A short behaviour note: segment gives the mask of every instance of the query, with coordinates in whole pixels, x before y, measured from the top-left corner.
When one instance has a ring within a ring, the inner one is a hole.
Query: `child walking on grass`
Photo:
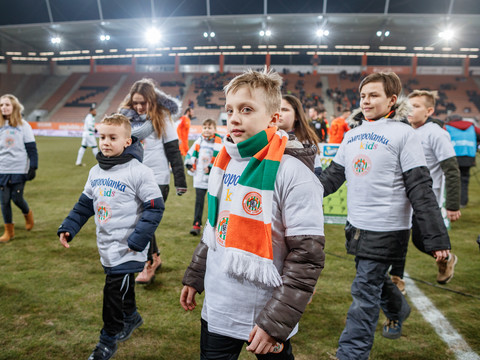
[[[185,165],[189,172],[193,177],[193,183],[196,193],[195,207],[193,225],[190,234],[195,236],[200,234],[202,223],[203,211],[206,192],[207,194],[209,174],[216,156],[223,145],[221,136],[216,133],[216,125],[215,121],[211,119],[206,119],[202,125],[202,134],[194,143],[188,152],[185,161]]]
[[[101,262],[106,275],[103,304],[103,325],[99,341],[88,360],[106,360],[111,358],[117,350],[117,343],[128,339],[134,330],[144,323],[136,307],[134,273],[143,271],[147,257],[148,245],[163,215],[164,204],[160,190],[156,183],[152,170],[141,163],[143,155],[141,146],[135,146],[137,140],[131,137],[131,126],[128,118],[118,113],[103,119],[99,127],[101,153],[97,154],[98,164],[91,169],[83,192],[78,201],[57,231],[61,243],[65,248],[69,248],[69,243],[91,216],[95,216],[97,243]]]
[[[195,250],[192,261],[184,276],[180,302],[184,310],[192,310],[196,307],[195,294],[206,290],[202,311],[200,348],[202,359],[236,359],[246,341],[250,345],[246,348],[260,359],[294,359],[289,339],[298,331],[298,324],[324,265],[324,239],[322,206],[323,188],[312,172],[315,148],[304,148],[300,142],[287,142],[288,135],[276,127],[280,112],[282,78],[276,73],[250,71],[235,77],[225,88],[228,135],[210,173],[208,188],[208,219],[201,242]]]

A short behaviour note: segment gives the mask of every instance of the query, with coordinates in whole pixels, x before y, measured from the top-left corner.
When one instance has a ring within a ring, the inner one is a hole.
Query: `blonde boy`
[[[184,276],[180,303],[185,310],[192,310],[196,307],[195,294],[205,289],[205,298],[202,310],[201,358],[237,358],[245,342],[249,343],[247,350],[256,354],[258,358],[293,359],[289,338],[297,332],[297,324],[314,289],[315,284],[324,264],[324,242],[322,200],[322,188],[310,168],[292,155],[307,155],[312,162],[316,149],[291,149],[287,146],[287,134],[277,129],[281,99],[281,78],[277,73],[249,71],[233,79],[225,88],[228,137],[211,170],[208,189],[208,219],[201,243],[197,246],[191,263]]]
[[[124,115],[116,114],[102,120],[99,128],[101,152],[97,154],[98,164],[91,169],[84,190],[77,203],[57,231],[61,243],[65,248],[91,216],[95,216],[97,243],[101,262],[106,275],[103,304],[103,325],[99,342],[90,356],[89,360],[109,360],[117,351],[117,343],[128,339],[136,328],[143,324],[143,320],[136,308],[134,285],[134,273],[143,271],[147,257],[148,245],[162,217],[164,205],[161,193],[156,183],[152,170],[142,164],[143,151],[136,138],[132,143],[130,122]]]

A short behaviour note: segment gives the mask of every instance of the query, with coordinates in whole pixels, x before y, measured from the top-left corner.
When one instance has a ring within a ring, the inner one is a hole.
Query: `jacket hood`
[[[154,90],[156,91],[157,99],[157,104],[162,106],[168,110],[171,114],[172,117],[176,117],[180,115],[181,111],[181,102],[177,99],[165,93],[161,90],[157,88]]]
[[[399,98],[393,108],[394,112],[390,118],[397,121],[403,122],[408,124],[407,117],[411,110],[411,106],[407,98],[403,97],[399,97]],[[362,112],[361,108],[356,108],[358,109],[353,110],[351,115],[348,117],[347,121],[350,127],[353,128],[360,125],[365,119]]]
[[[139,162],[143,162],[143,158],[144,154],[143,146],[140,142],[136,137],[132,136],[132,144],[126,148],[122,155],[124,154],[126,155],[130,155],[137,159]]]
[[[302,144],[301,142],[296,139],[294,135],[289,135],[289,139],[286,146],[284,153],[285,154],[292,156],[303,162],[313,173],[314,167],[315,158],[317,151],[317,147],[313,145],[306,144]]]

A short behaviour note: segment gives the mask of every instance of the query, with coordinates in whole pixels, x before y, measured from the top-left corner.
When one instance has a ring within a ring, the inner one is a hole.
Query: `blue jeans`
[[[202,319],[201,322],[201,342],[200,340],[201,353],[200,360],[234,360],[238,359],[240,353],[246,341],[233,338],[209,332],[208,329],[208,323]],[[257,359],[266,360],[294,360],[294,357],[292,353],[292,349],[289,339],[282,344],[284,345],[283,350],[279,353],[270,353],[262,355],[256,355]]]
[[[341,360],[367,360],[373,344],[375,331],[379,317],[380,307],[389,319],[395,320],[404,319],[410,308],[405,298],[391,280],[387,273],[391,263],[360,258],[356,258],[356,267],[357,273],[351,287],[351,292],[353,301],[348,311],[346,324],[339,340],[339,345],[336,356]]]
[[[23,214],[27,214],[30,210],[28,205],[23,197],[23,193],[25,184],[23,181],[22,183],[10,184],[5,185],[0,187],[1,207],[4,221],[7,225],[12,223],[12,214],[11,201],[13,201],[16,206],[19,207]]]

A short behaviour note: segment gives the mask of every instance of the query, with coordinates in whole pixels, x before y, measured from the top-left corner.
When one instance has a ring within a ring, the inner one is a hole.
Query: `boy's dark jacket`
[[[135,229],[128,238],[128,244],[129,248],[135,251],[143,251],[150,241],[163,215],[164,207],[164,203],[162,198],[157,198],[152,201],[148,201],[143,204],[144,209],[140,218],[135,227]],[[92,200],[82,193],[78,201],[57,230],[57,235],[67,232],[71,234],[68,240],[70,242],[88,220],[95,213]],[[143,147],[137,139],[132,136],[132,143],[119,157],[106,158],[100,151],[97,155],[97,159],[101,168],[107,170],[117,164],[125,163],[135,158],[142,163],[143,157]],[[110,275],[130,273],[143,271],[144,263],[136,261],[130,261],[114,267],[108,268],[104,267],[106,273]]]
[[[432,180],[427,166],[421,166],[403,172],[403,179],[407,196],[411,204],[422,235],[425,249],[428,252],[439,250],[451,249],[450,240],[432,188]],[[390,231],[386,230],[381,232],[371,231],[356,228],[347,222],[345,230],[347,252],[360,257],[380,261],[403,261],[406,255],[410,230]],[[329,167],[323,171],[319,178],[324,188],[324,196],[334,193],[346,180],[344,167],[332,161]],[[403,122],[408,124],[407,117],[409,110],[408,101],[399,100],[391,117],[394,120]],[[348,119],[351,127],[361,126],[364,119],[361,109],[356,109]]]
[[[299,321],[314,290],[316,282],[324,266],[325,255],[323,251],[325,243],[325,236],[302,235],[304,236],[288,236],[284,238],[290,252],[285,259],[282,277],[283,285],[274,289],[272,297],[255,320],[257,325],[278,341],[285,342],[295,326]],[[182,284],[193,287],[200,294],[204,289],[204,280],[208,247],[201,241],[195,250],[191,262],[184,275]],[[304,147],[290,148],[288,144],[285,153],[297,158],[313,171],[314,158],[316,153],[316,147]]]

